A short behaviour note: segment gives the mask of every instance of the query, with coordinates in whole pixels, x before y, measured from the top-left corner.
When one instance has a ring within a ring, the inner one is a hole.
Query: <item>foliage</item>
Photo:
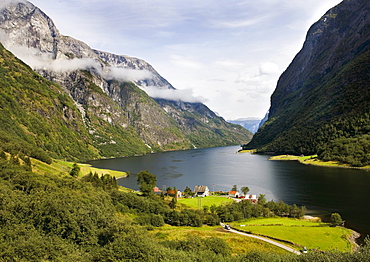
[[[14,154],[22,153],[28,156],[38,159],[47,163],[51,163],[51,157],[58,158],[66,158],[71,160],[80,159],[90,159],[98,156],[90,145],[92,141],[90,139],[79,112],[72,99],[56,84],[46,80],[34,72],[22,62],[16,58],[0,44],[0,107],[1,111],[0,118],[0,136],[1,148],[5,151]]]
[[[130,261],[244,261],[250,258],[260,257],[263,262],[272,255],[259,252],[249,253],[245,255],[230,255],[230,251],[228,241],[213,237],[205,238],[190,237],[183,240],[171,240],[157,241],[152,238],[149,231],[166,223],[177,226],[185,226],[200,227],[204,224],[217,225],[220,218],[239,219],[243,217],[272,214],[268,207],[269,203],[253,205],[246,201],[213,207],[203,210],[172,210],[164,200],[156,196],[147,197],[119,191],[113,188],[107,188],[98,183],[95,174],[79,179],[69,175],[61,176],[46,173],[41,175],[30,172],[26,163],[12,155],[0,154],[0,261]],[[332,258],[340,259],[345,257],[367,261],[370,257],[369,247],[365,246],[361,252],[350,254],[335,253],[323,254],[317,253],[307,254],[311,261],[317,259],[328,261]],[[273,254],[281,261],[295,261],[288,255]],[[282,209],[286,210],[286,206],[279,202]],[[101,181],[110,181],[102,176]],[[91,177],[95,180],[87,182]]]
[[[154,194],[154,192],[153,190],[156,185],[156,180],[157,182],[156,176],[152,174],[147,171],[141,171],[137,176],[137,183],[140,189],[144,196],[148,196]]]
[[[244,195],[247,195],[250,190],[249,187],[245,186],[241,188],[241,192],[242,191]]]
[[[70,172],[70,175],[74,177],[78,177],[80,172],[80,167],[76,164],[78,163],[74,163],[72,168]]]
[[[187,185],[184,191],[184,195],[186,198],[191,197],[194,195],[194,191],[193,193],[192,191]]]
[[[331,225],[335,227],[336,226],[342,225],[343,221],[340,215],[341,214],[336,213],[332,213],[330,219],[331,221]]]
[[[108,190],[117,189],[118,187],[117,181],[115,177],[113,177],[109,174],[105,174],[101,176],[99,176],[95,171],[94,175],[91,171],[90,173],[83,177],[82,180],[83,181],[89,182],[95,187],[101,188],[104,190]]]

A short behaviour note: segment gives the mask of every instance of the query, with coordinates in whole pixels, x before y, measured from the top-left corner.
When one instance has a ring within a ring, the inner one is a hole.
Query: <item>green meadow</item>
[[[298,246],[304,246],[311,250],[313,249],[322,251],[337,250],[343,252],[350,252],[353,247],[349,240],[352,233],[351,230],[341,227],[332,227],[328,224],[307,220],[284,218],[263,218],[259,219],[254,219],[235,222],[230,224],[234,228],[254,234],[266,236],[288,241],[292,242]]]
[[[231,233],[223,229],[219,226],[212,227],[208,226],[203,226],[199,228],[193,227],[177,227],[166,225],[159,228],[155,228],[150,234],[159,242],[169,240],[183,240],[196,237],[197,238],[204,238],[215,237],[223,239],[228,245],[233,255],[238,254],[245,254],[253,252],[287,254],[288,252],[280,248],[264,242],[260,240],[251,238],[237,234]]]
[[[229,197],[221,196],[207,196],[209,197],[184,198],[179,198],[177,202],[187,207],[197,209],[199,208],[199,202],[201,206],[202,207],[206,206],[210,207],[212,205],[216,205],[216,206],[224,204],[230,203],[234,200],[227,198]]]
[[[31,159],[32,167],[32,171],[39,174],[51,173],[63,175],[68,175],[72,168],[74,163],[60,160],[55,160],[54,158],[50,165],[35,159]],[[86,175],[91,172],[96,173],[101,176],[101,175],[108,174],[116,178],[128,176],[126,172],[117,171],[115,170],[103,169],[95,168],[88,164],[77,163],[80,168],[80,172],[79,176],[81,177]]]

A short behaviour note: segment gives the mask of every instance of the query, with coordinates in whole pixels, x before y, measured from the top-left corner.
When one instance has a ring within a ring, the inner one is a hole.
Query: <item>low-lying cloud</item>
[[[150,96],[150,97],[160,99],[164,99],[174,101],[179,101],[193,103],[202,103],[206,102],[206,99],[202,97],[198,96],[194,96],[193,91],[189,89],[182,90],[172,89],[159,89],[156,87],[149,86],[142,89]]]
[[[136,70],[125,68],[113,67],[109,67],[107,72],[104,72],[103,75],[104,78],[109,80],[114,79],[121,81],[137,81],[142,80],[149,79],[153,77],[153,73],[147,70]]]
[[[92,58],[57,59],[53,59],[52,54],[40,52],[38,49],[20,46],[9,45],[4,36],[4,34],[1,34],[0,39],[3,39],[5,47],[34,70],[44,70],[61,73],[79,70],[94,69],[106,80],[110,80],[114,79],[120,81],[137,81],[149,79],[154,75],[149,70],[135,70],[127,68],[111,67],[106,67],[103,69],[101,64]]]

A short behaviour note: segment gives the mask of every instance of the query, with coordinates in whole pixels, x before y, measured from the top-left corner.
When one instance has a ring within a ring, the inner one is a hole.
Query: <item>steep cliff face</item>
[[[175,90],[173,86],[160,76],[151,65],[140,59],[112,54],[92,49],[86,44],[73,38],[61,35],[49,17],[39,9],[29,2],[21,1],[19,3],[11,4],[0,10],[0,39],[4,46],[29,65],[42,76],[60,85],[67,94],[72,98],[80,112],[83,122],[91,137],[93,146],[99,149],[101,156],[109,157],[142,154],[158,151],[191,148],[195,146],[203,147],[242,143],[250,140],[251,134],[247,131],[236,130],[230,126],[229,137],[218,134],[209,139],[209,143],[198,143],[198,140],[191,140],[192,136],[182,131],[188,128],[182,125],[187,123],[178,121],[144,91],[146,88],[167,89]],[[178,113],[182,112],[187,118],[198,121],[209,116],[177,108]],[[207,130],[209,134],[213,133],[214,126],[204,124],[202,128]],[[223,119],[217,117],[221,128],[228,128]],[[188,108],[198,107],[189,103]]]
[[[370,100],[369,89],[369,79],[370,19],[369,14],[370,2],[363,0],[346,0],[330,10],[316,23],[309,30],[303,47],[280,78],[275,91],[272,96],[269,118],[266,123],[255,136],[249,146],[265,151],[304,154],[318,153],[322,152],[329,141],[341,137],[347,138],[366,134]],[[345,123],[352,128],[344,128],[341,123]],[[330,131],[334,127],[343,133]]]

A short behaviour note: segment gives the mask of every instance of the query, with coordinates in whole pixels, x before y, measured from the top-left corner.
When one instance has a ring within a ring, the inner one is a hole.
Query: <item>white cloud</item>
[[[51,53],[42,53],[38,50],[34,48],[30,48],[22,46],[10,46],[7,41],[4,41],[5,47],[9,50],[16,56],[35,70],[47,70],[57,72],[66,72],[78,70],[83,70],[93,68],[104,78],[108,80],[115,79],[119,81],[136,81],[150,79],[153,75],[149,70],[134,70],[125,68],[113,67],[106,67],[103,71],[100,63],[91,58],[84,58],[80,59],[76,58],[72,59],[53,59]],[[4,39],[4,35],[0,30],[0,39]]]
[[[5,41],[4,43],[5,47],[9,50],[16,56],[35,70],[48,70],[57,72],[61,72],[72,71],[81,69],[94,68],[98,70],[101,68],[99,63],[90,58],[78,59],[66,60],[68,59],[53,59],[51,53],[42,53],[38,50],[34,48],[19,46],[10,45]]]
[[[193,93],[208,98],[206,105],[228,119],[256,115],[263,117],[269,106],[269,98],[276,85],[279,75],[289,64],[302,46],[309,26],[320,18],[328,9],[341,2],[341,0],[259,0],[232,0],[228,1],[202,0],[175,1],[165,0],[62,0],[30,0],[52,18],[61,33],[83,41],[96,49],[118,54],[139,57],[147,61],[178,90],[191,89]],[[0,0],[2,5],[7,0]],[[207,81],[210,79],[223,81]],[[238,100],[246,103],[237,103]]]
[[[280,73],[279,66],[277,64],[270,62],[264,62],[266,63],[261,63],[259,69],[259,73],[262,75],[275,75],[279,73]]]
[[[211,25],[215,27],[218,27],[223,28],[221,27],[228,28],[235,28],[246,27],[258,24],[259,23],[268,18],[269,17],[257,17],[255,18],[249,19],[231,20],[215,20],[211,21]]]
[[[203,68],[203,65],[197,61],[183,56],[177,55],[171,55],[170,58],[172,63],[178,66],[190,69],[198,70]]]
[[[215,65],[227,68],[239,68],[245,66],[245,64],[246,63],[235,60],[227,59],[223,59],[225,60],[220,60],[215,62]]]
[[[144,87],[146,88],[142,88],[147,94],[153,98],[165,99],[167,100],[178,101],[194,103],[202,103],[206,102],[206,99],[202,97],[198,96],[194,96],[193,91],[189,89],[184,90],[164,89],[158,89],[158,87]]]
[[[136,81],[148,79],[152,78],[153,74],[150,71],[146,70],[134,70],[125,68],[113,67],[109,67],[107,71],[103,73],[104,78],[109,80],[114,79],[121,81]]]

